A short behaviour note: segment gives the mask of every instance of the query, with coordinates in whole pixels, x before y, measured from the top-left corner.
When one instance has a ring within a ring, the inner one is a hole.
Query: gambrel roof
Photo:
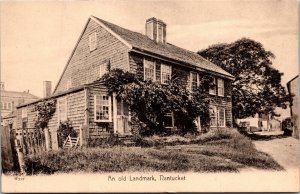
[[[188,64],[193,65],[199,68],[220,74],[230,78],[234,78],[234,76],[224,70],[220,67],[205,59],[198,54],[194,52],[178,47],[169,43],[158,43],[150,39],[150,38],[143,34],[126,29],[114,24],[108,22],[93,16],[90,17],[95,20],[104,25],[116,34],[120,38],[131,46],[131,49],[137,49],[143,52],[147,52],[155,54],[164,57],[181,62]]]

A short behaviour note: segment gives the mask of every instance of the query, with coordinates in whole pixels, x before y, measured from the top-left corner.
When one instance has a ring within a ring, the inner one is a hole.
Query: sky
[[[42,97],[44,80],[52,81],[52,89],[56,85],[88,18],[92,15],[131,30],[144,33],[146,18],[155,17],[163,20],[167,25],[167,41],[178,46],[196,52],[216,43],[230,43],[244,37],[261,42],[266,49],[274,53],[276,57],[273,61],[273,66],[284,73],[282,82],[285,86],[287,82],[298,74],[298,18],[297,1],[291,0],[203,0],[185,1],[181,0],[165,1],[136,0],[87,1],[27,1],[1,2],[0,28],[1,38],[1,81],[5,82],[5,89],[15,91],[29,91],[33,94]]]

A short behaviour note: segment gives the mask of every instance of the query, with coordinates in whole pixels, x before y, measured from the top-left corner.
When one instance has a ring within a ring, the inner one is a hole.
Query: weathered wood
[[[9,128],[8,126],[2,127],[1,125],[1,131],[2,135],[1,136],[1,149],[2,165],[2,169],[4,172],[13,170],[14,168],[13,154],[10,139],[10,133]]]
[[[19,140],[16,139],[15,142],[17,152],[19,165],[21,174],[26,174],[25,167],[25,162],[24,158],[23,149],[22,150],[21,145],[19,141]]]
[[[44,130],[45,139],[45,143],[46,151],[49,151],[51,149],[50,146],[50,137],[49,130],[50,129],[46,128]]]

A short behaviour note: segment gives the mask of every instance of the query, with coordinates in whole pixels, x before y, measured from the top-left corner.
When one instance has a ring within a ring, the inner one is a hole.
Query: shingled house
[[[211,88],[209,92],[211,99],[211,127],[221,127],[232,126],[232,116],[231,83],[234,77],[216,65],[206,60],[195,53],[173,45],[167,42],[167,31],[166,24],[162,21],[155,18],[151,18],[146,21],[146,32],[143,34],[131,31],[110,23],[101,19],[91,16],[88,20],[53,92],[48,98],[57,98],[57,108],[55,113],[49,124],[53,148],[57,148],[57,129],[60,122],[67,119],[71,121],[74,128],[78,131],[83,125],[88,127],[86,133],[89,138],[95,138],[108,133],[130,134],[130,113],[125,103],[116,99],[114,95],[109,96],[106,87],[95,81],[107,71],[107,66],[109,63],[110,69],[119,68],[134,73],[141,79],[149,79],[160,83],[164,85],[173,74],[180,75],[180,83],[192,89],[199,84],[199,79],[205,74],[213,75],[216,86]],[[33,110],[34,104],[42,100],[37,101],[19,106],[17,114],[18,120],[17,126],[21,129],[22,123],[27,122],[24,126],[33,127],[36,114]],[[168,114],[169,120],[168,127],[174,127],[174,119],[172,114]]]

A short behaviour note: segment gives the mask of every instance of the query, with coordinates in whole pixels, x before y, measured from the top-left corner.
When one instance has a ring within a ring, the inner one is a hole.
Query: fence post
[[[44,129],[45,141],[46,147],[46,151],[49,151],[50,149],[50,138],[49,129],[47,128]]]
[[[19,165],[20,166],[20,170],[21,174],[22,174],[26,175],[25,166],[24,155],[22,151],[22,149],[20,145],[20,144],[16,138],[15,143],[17,152]]]
[[[79,135],[80,141],[80,147],[86,147],[87,145],[87,132],[88,128],[87,125],[82,125],[80,128],[80,137]]]

